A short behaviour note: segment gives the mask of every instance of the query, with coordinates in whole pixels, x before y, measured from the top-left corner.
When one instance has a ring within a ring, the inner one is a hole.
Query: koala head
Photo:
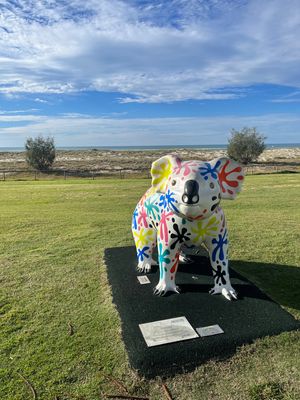
[[[176,204],[176,209],[182,215],[189,219],[202,219],[211,216],[222,199],[234,199],[241,188],[244,177],[242,166],[236,162],[224,157],[207,162],[198,161],[194,160],[190,161],[182,161],[179,157],[172,155],[167,155],[153,162],[151,170],[153,190],[171,196]]]

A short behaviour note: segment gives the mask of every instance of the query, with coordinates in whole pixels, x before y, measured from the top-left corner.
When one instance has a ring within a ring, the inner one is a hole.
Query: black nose
[[[193,180],[188,180],[185,184],[184,189],[184,193],[182,197],[182,199],[183,203],[188,204],[194,204],[198,202],[199,200],[199,185],[197,181]]]

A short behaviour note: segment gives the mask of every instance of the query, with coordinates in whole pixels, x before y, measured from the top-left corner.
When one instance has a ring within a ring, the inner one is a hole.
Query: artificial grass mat
[[[152,267],[152,272],[147,275],[151,283],[142,285],[137,281],[137,276],[141,274],[136,271],[136,255],[134,246],[105,249],[105,259],[109,282],[112,288],[113,300],[121,317],[123,338],[131,366],[138,371],[140,375],[150,378],[158,375],[166,377],[179,372],[190,371],[200,364],[210,359],[223,359],[233,354],[238,346],[249,343],[258,338],[296,329],[300,326],[299,322],[245,278],[233,270],[230,270],[231,282],[238,294],[239,300],[230,302],[220,295],[211,296],[208,292],[213,285],[213,279],[208,258],[201,256],[192,256],[193,263],[179,265],[176,277],[176,283],[181,289],[181,295],[173,293],[160,297],[153,295],[153,290],[159,279],[159,273],[158,266]],[[185,316],[194,329],[200,327],[218,324],[224,330],[224,334],[199,338],[148,348],[139,328],[139,324],[177,317]]]

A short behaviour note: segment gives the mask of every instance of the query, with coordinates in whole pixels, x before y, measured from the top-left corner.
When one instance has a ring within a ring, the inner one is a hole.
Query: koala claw
[[[151,272],[151,265],[148,261],[147,263],[142,262],[137,265],[137,271],[140,273],[147,273]]]
[[[213,287],[209,292],[211,295],[222,294],[226,299],[230,301],[233,300],[237,300],[237,294],[235,290],[231,287],[226,288],[226,287],[221,288],[219,287]]]
[[[163,284],[159,283],[155,288],[153,292],[154,294],[155,295],[160,296],[164,296],[167,292],[172,291],[176,293],[180,294],[180,290],[178,286],[168,286],[165,284]]]
[[[174,289],[175,293],[181,294],[181,290],[179,286],[175,286],[175,291]]]
[[[188,264],[192,262],[191,258],[184,254],[180,254],[179,257],[179,262],[181,263]]]
[[[154,295],[160,296],[164,296],[165,294],[165,290],[160,290],[156,288],[154,291]]]

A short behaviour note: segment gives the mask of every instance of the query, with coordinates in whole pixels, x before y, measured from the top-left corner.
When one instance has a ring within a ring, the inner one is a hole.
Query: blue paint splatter
[[[179,212],[179,211],[175,205],[176,202],[177,204],[177,200],[174,197],[175,192],[172,192],[168,189],[167,193],[165,195],[166,201],[169,208],[169,209],[174,211]]]
[[[137,222],[138,213],[137,208],[136,208],[133,214],[132,225],[134,230],[137,230],[138,227]]]
[[[217,179],[218,177],[218,169],[222,161],[218,160],[213,168],[212,165],[208,163],[205,163],[205,167],[199,167],[199,169],[201,176],[203,176],[206,181],[208,178],[208,174],[209,176],[210,174],[213,179]]]
[[[146,253],[149,248],[150,247],[146,246],[141,249],[139,249],[137,250],[137,254],[138,260],[143,261],[144,261],[144,258],[149,258],[149,255]]]
[[[219,253],[219,257],[218,257],[221,261],[224,260],[224,253],[223,246],[228,243],[227,233],[227,229],[226,229],[223,235],[223,237],[220,233],[217,240],[216,238],[212,239],[212,244],[216,244],[216,246],[213,251],[212,254],[212,260],[215,261],[216,261],[218,251]]]

